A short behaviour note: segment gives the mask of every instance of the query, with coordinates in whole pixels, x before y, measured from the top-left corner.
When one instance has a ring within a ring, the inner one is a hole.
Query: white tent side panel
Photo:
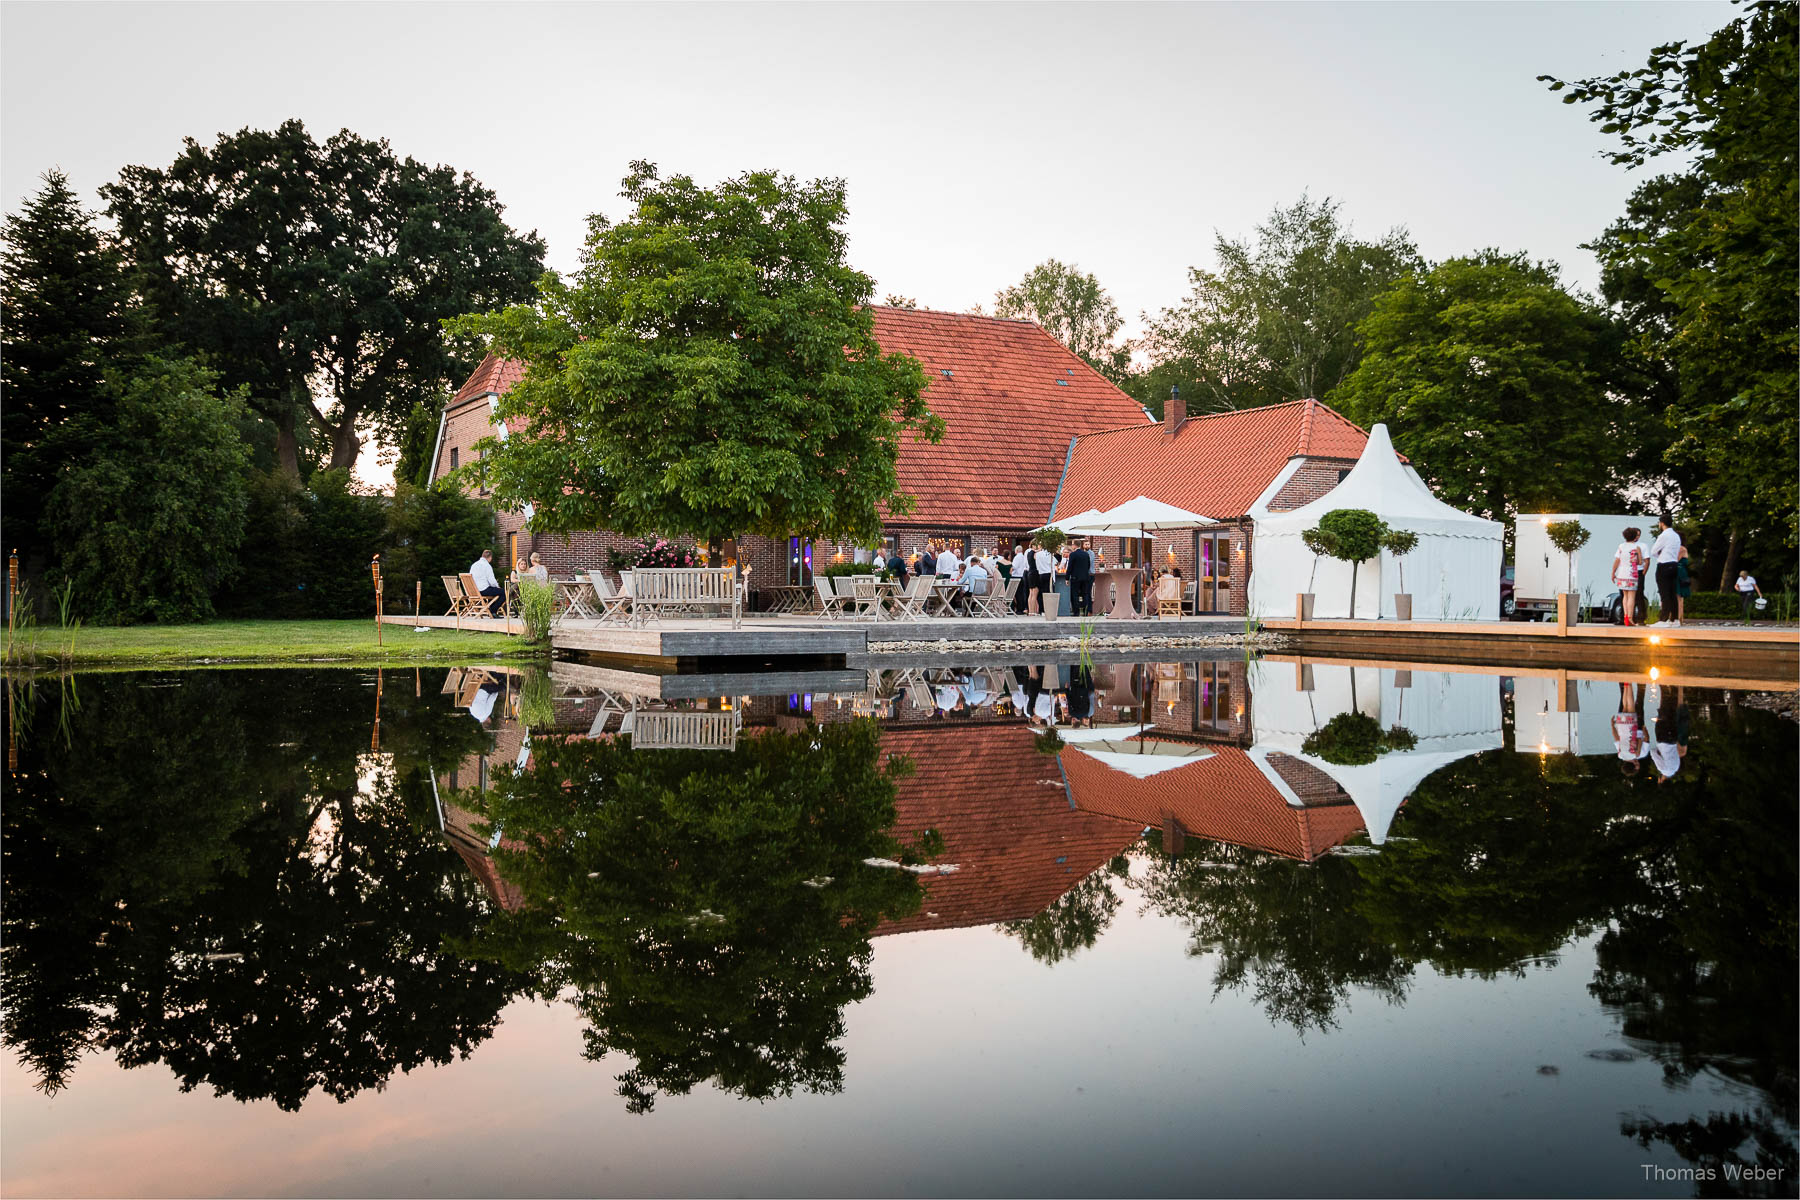
[[[1500,523],[1465,514],[1441,502],[1394,453],[1385,425],[1375,425],[1356,468],[1330,493],[1288,513],[1256,513],[1248,598],[1250,615],[1268,618],[1293,617],[1298,593],[1313,593],[1315,618],[1393,618],[1403,573],[1415,620],[1480,621],[1498,619],[1504,531]],[[1401,561],[1384,552],[1359,565],[1315,557],[1300,536],[1328,512],[1342,508],[1373,511],[1392,527],[1417,533],[1418,546]],[[1355,577],[1355,613],[1351,612],[1351,581]]]

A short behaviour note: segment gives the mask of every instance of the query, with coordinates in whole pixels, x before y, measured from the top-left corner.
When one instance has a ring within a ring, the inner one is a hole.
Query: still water
[[[553,670],[241,671],[99,675],[10,687],[0,975],[0,1189],[7,1195],[1165,1194],[1794,1195],[1796,1190],[1796,729],[1752,692],[1613,679],[1265,661],[897,665],[886,671],[659,678],[559,664]]]

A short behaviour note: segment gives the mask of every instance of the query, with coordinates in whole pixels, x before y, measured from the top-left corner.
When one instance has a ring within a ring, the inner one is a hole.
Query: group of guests
[[[1092,668],[1080,666],[1012,665],[1007,690],[997,693],[991,690],[981,674],[973,672],[950,672],[932,686],[933,719],[972,717],[987,707],[1003,715],[1019,715],[1036,728],[1054,728],[1059,725],[1092,725],[1095,711],[1095,692]]]
[[[967,612],[974,598],[990,595],[1012,579],[1021,581],[1012,601],[1013,612],[1023,615],[1031,610],[1031,595],[1037,594],[1039,611],[1047,610],[1049,596],[1062,581],[1068,585],[1072,615],[1091,615],[1095,559],[1084,543],[1077,541],[1066,556],[1039,543],[1021,540],[1014,543],[1011,555],[971,553],[965,560],[947,539],[933,538],[909,560],[896,550],[883,564],[888,573],[904,588],[912,578],[922,575],[960,585],[957,607]]]
[[[504,601],[504,591],[493,568],[493,549],[484,549],[470,567],[468,573],[474,579],[480,594],[487,599],[487,612],[491,616],[498,612]],[[509,582],[516,584],[528,578],[546,586],[550,581],[550,573],[540,553],[533,552],[528,559],[521,557],[517,559]]]
[[[1658,783],[1666,782],[1678,772],[1688,752],[1690,721],[1684,688],[1677,688],[1674,703],[1670,704],[1658,684],[1652,683],[1641,687],[1631,682],[1621,682],[1621,696],[1618,711],[1612,720],[1614,744],[1623,774],[1628,778],[1640,773],[1642,760],[1648,758],[1656,769]],[[1645,711],[1647,702],[1655,704],[1656,714],[1654,723],[1647,726]]]

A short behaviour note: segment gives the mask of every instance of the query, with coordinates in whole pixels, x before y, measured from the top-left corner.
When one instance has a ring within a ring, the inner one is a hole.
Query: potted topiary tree
[[[1412,617],[1412,598],[1405,588],[1403,558],[1417,547],[1418,535],[1411,531],[1390,528],[1383,537],[1380,545],[1395,559],[1399,576],[1400,590],[1395,596],[1397,620],[1410,621]]]
[[[1307,591],[1301,595],[1299,602],[1300,610],[1296,615],[1302,622],[1313,619],[1315,597],[1314,588],[1318,563],[1321,557],[1336,557],[1337,538],[1319,525],[1302,532],[1302,542],[1314,555]]]
[[[1579,549],[1589,541],[1590,533],[1577,519],[1549,523],[1545,528],[1550,541],[1565,557],[1567,576],[1566,592],[1573,593],[1574,556]],[[1578,603],[1575,607],[1575,619],[1580,620],[1581,607]]]
[[[1352,564],[1352,580],[1349,614],[1354,619],[1357,576],[1361,564],[1379,553],[1388,530],[1384,522],[1372,511],[1357,509],[1338,509],[1326,513],[1315,528],[1303,534],[1303,540],[1316,556],[1321,553]]]

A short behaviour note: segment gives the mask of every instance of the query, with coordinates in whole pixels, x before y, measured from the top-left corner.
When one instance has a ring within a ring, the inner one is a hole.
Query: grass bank
[[[195,665],[239,663],[322,662],[370,665],[495,658],[528,659],[545,654],[517,636],[436,629],[416,633],[408,626],[385,625],[378,646],[374,623],[369,620],[306,620],[298,621],[235,621],[175,626],[83,627],[73,631],[43,625],[5,641],[5,665],[57,667]]]

